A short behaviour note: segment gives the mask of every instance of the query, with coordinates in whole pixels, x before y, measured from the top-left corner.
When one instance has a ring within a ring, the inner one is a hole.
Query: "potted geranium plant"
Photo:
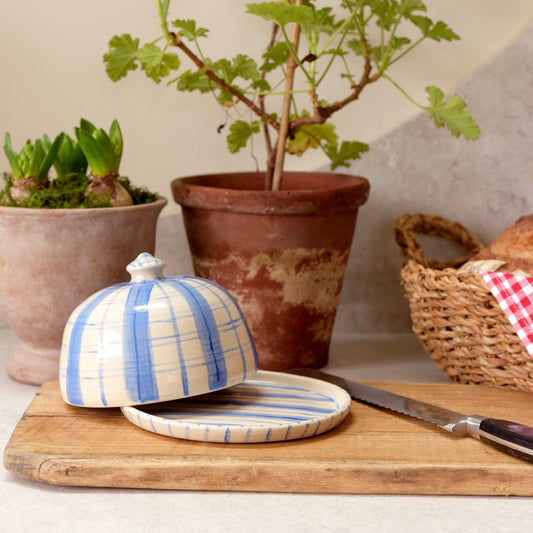
[[[353,234],[358,207],[366,201],[369,189],[367,179],[340,174],[283,172],[286,153],[300,155],[310,149],[321,149],[331,162],[331,170],[348,166],[369,148],[359,141],[340,141],[331,120],[339,112],[349,112],[352,103],[359,100],[365,90],[380,80],[387,80],[430,115],[437,127],[446,126],[453,135],[476,140],[481,132],[459,95],[445,99],[443,91],[434,86],[427,87],[428,103],[418,104],[391,78],[391,67],[426,40],[451,41],[459,38],[446,23],[429,19],[425,4],[419,0],[344,0],[328,4],[311,0],[276,1],[245,4],[246,12],[267,21],[266,46],[258,58],[243,52],[233,58],[211,59],[203,51],[202,42],[210,32],[193,20],[170,17],[171,0],[156,0],[161,32],[159,39],[143,45],[129,34],[114,35],[104,56],[107,73],[115,82],[139,67],[156,82],[169,78],[168,84],[184,92],[197,91],[215,96],[229,118],[226,138],[230,152],[238,152],[256,135],[264,136],[267,160],[262,172],[196,176],[172,181],[173,196],[182,209],[196,274],[215,280],[230,290],[240,303],[256,341],[261,368],[282,369],[297,366],[320,366],[326,363],[333,324]],[[341,97],[323,94],[324,80],[338,75]],[[402,29],[408,24],[420,33],[417,39],[408,38]]]
[[[4,174],[4,186],[0,191],[0,313],[21,341],[14,354],[7,361],[7,373],[19,381],[36,384],[58,377],[59,355],[63,330],[69,316],[76,306],[95,291],[127,279],[124,267],[143,251],[154,251],[156,221],[167,200],[146,190],[132,186],[128,179],[119,175],[123,141],[118,122],[114,121],[108,133],[85,120],[81,120],[79,127],[75,128],[75,139],[62,132],[52,141],[46,136],[33,142],[29,139],[20,150],[14,148],[10,134],[6,133],[4,148],[12,173]],[[50,176],[53,168],[57,176]]]

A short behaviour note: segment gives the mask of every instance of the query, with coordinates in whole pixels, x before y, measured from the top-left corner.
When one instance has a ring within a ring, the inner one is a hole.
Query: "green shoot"
[[[112,175],[118,176],[120,163],[122,158],[123,142],[122,134],[117,120],[113,120],[109,134],[100,128],[96,128],[91,122],[81,118],[80,126],[75,128],[75,134],[81,150],[87,161],[93,175],[101,177]]]
[[[49,171],[55,159],[63,138],[64,134],[62,133],[57,136],[52,144],[46,136],[43,140],[39,139],[33,143],[29,139],[25,144],[18,154],[13,148],[10,133],[6,131],[5,140],[4,151],[9,162],[14,180],[26,178],[32,178],[37,182],[47,181]]]
[[[81,174],[85,175],[87,170],[88,164],[85,156],[78,143],[65,133],[59,148],[55,159],[53,163],[58,178],[64,178],[74,174]],[[47,136],[45,138],[47,145],[51,144]]]

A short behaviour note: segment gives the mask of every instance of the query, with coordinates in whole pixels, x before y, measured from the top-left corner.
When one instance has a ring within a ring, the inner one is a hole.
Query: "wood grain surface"
[[[533,495],[533,464],[511,457],[472,438],[454,436],[433,425],[408,417],[354,402],[349,415],[337,428],[323,435],[296,441],[259,444],[223,444],[188,441],[157,435],[139,428],[127,421],[118,409],[93,409],[72,407],[62,401],[57,380],[43,385],[15,429],[4,453],[4,467],[16,475],[45,483],[76,486],[200,490],[324,493],[403,494],[520,495]],[[533,403],[531,393],[471,385],[404,383],[371,383],[385,389],[461,412],[503,418],[533,426]]]

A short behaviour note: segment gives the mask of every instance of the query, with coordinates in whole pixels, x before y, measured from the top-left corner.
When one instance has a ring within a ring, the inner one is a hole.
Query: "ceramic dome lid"
[[[60,358],[60,385],[64,400],[70,404],[90,407],[125,406],[173,400],[206,393],[235,385],[254,375],[257,370],[257,355],[247,324],[238,305],[227,291],[211,281],[193,276],[163,277],[165,262],[144,252],[126,267],[132,277],[131,282],[115,285],[95,293],[74,310],[65,327]]]

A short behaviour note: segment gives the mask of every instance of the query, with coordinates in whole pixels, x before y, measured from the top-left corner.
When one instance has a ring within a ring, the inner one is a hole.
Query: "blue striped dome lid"
[[[60,385],[64,401],[73,405],[92,407],[113,407],[144,404],[179,399],[234,386],[257,373],[257,354],[249,329],[238,305],[228,291],[211,281],[192,276],[163,277],[165,262],[144,252],[126,267],[132,277],[131,282],[114,285],[92,295],[74,310],[65,326],[60,357]]]

